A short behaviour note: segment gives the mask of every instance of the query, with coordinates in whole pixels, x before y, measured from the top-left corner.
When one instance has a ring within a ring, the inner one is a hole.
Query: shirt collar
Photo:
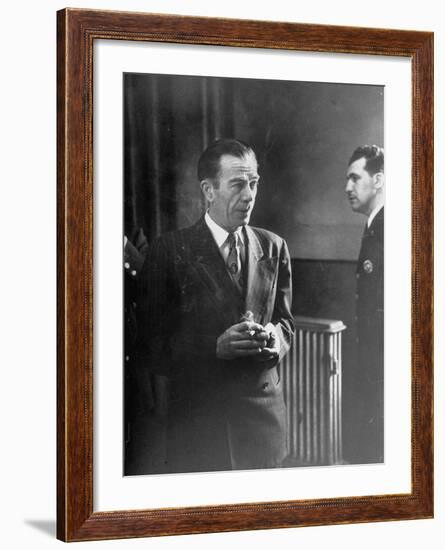
[[[207,225],[212,234],[215,241],[218,247],[221,248],[226,241],[229,233],[214,221],[211,217],[207,211],[204,218]],[[242,226],[235,231],[235,232],[243,242],[242,231]]]
[[[377,206],[371,213],[368,218],[367,223],[367,227],[369,228],[372,222],[376,216],[383,207],[383,205],[379,205],[381,206]]]

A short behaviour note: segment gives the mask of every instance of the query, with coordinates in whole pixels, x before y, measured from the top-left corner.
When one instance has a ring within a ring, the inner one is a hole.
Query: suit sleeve
[[[290,256],[286,242],[282,240],[278,266],[277,287],[274,311],[273,313],[272,322],[275,326],[278,335],[280,339],[280,346],[279,361],[283,358],[290,348],[292,336],[295,330],[293,316],[291,312],[292,300],[292,281]]]

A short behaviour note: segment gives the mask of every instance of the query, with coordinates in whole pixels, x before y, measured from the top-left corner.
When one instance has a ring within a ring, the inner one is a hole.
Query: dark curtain
[[[124,224],[125,234],[130,237],[138,227],[142,227],[149,241],[166,231],[183,227],[191,224],[204,212],[204,204],[196,173],[196,167],[200,154],[209,143],[218,137],[231,137],[233,133],[233,100],[232,81],[228,79],[127,73],[124,77]]]
[[[164,232],[191,225],[204,213],[205,206],[196,171],[199,156],[206,146],[218,137],[231,137],[233,133],[233,115],[232,82],[226,79],[164,75],[124,74],[124,233],[134,245],[142,230],[149,242]],[[138,358],[138,343],[127,337],[128,329],[125,335],[125,403],[124,409],[125,435],[125,475],[165,472],[165,418],[158,416],[165,393],[165,381],[160,377],[147,375],[146,365]],[[133,293],[127,276],[124,290],[125,300],[137,320],[137,333],[144,334],[143,282],[136,285]]]

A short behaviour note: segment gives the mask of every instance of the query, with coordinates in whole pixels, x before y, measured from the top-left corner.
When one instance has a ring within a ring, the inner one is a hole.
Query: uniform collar
[[[368,229],[371,225],[376,216],[380,211],[383,207],[383,204],[380,204],[382,205],[376,207],[371,213],[368,218],[367,223],[367,224]]]

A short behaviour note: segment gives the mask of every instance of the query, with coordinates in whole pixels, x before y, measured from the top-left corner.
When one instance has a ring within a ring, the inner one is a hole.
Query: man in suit
[[[278,467],[287,455],[286,414],[280,377],[277,365],[288,350],[294,328],[291,310],[291,267],[287,246],[283,239],[271,232],[248,225],[259,186],[258,164],[254,152],[248,145],[233,139],[221,139],[209,146],[202,154],[198,166],[198,178],[209,209],[192,227],[162,235],[151,245],[146,264],[148,332],[146,338],[149,368],[169,379],[166,472],[185,472]]]
[[[357,448],[361,462],[371,463],[382,462],[384,454],[383,398],[384,380],[384,224],[384,150],[376,145],[366,145],[355,150],[350,158],[347,173],[346,193],[352,209],[366,216],[367,220],[362,240],[357,266],[356,318],[357,322],[358,362],[356,376],[356,397],[358,405],[357,417],[359,429],[356,440]]]

